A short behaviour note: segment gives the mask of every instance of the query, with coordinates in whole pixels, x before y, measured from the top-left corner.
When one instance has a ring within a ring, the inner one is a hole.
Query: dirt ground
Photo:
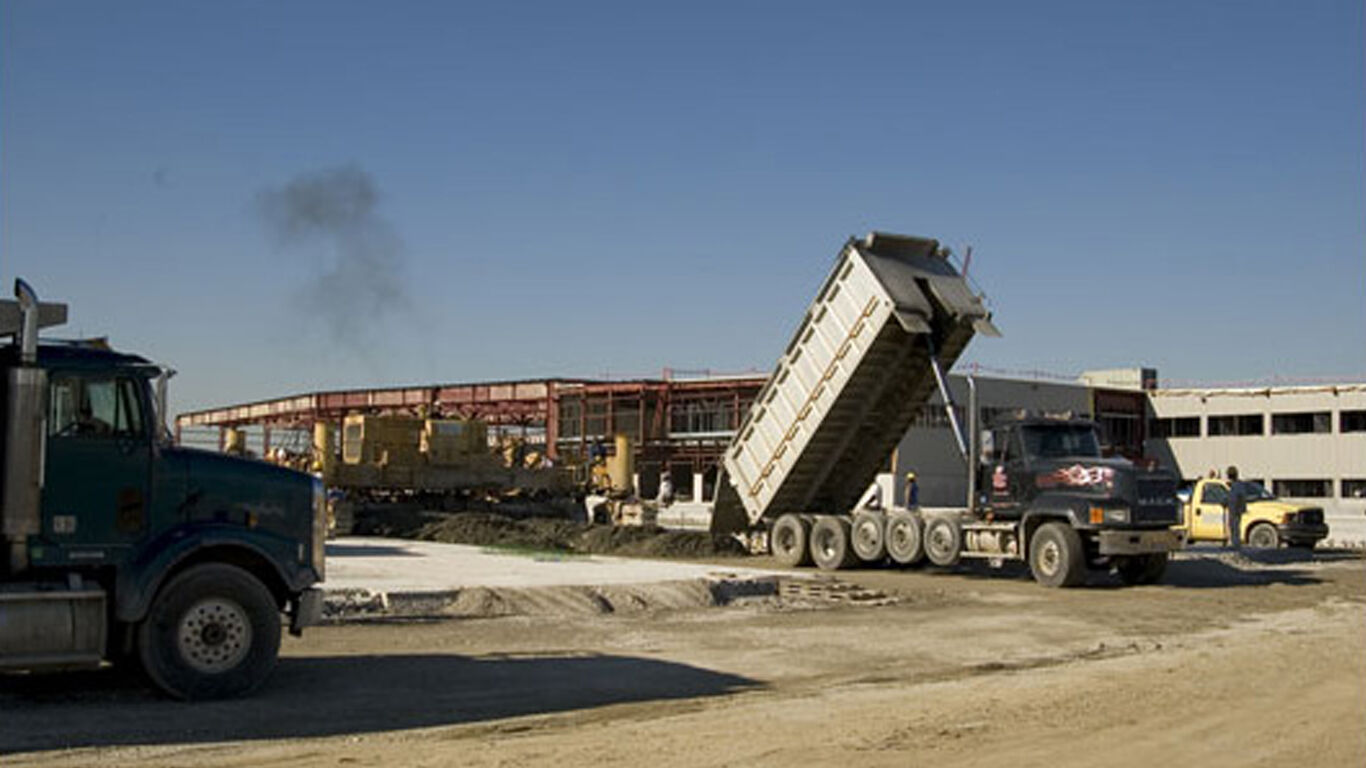
[[[249,700],[187,705],[161,700],[116,670],[0,680],[0,763],[19,765],[257,766],[791,765],[942,766],[1366,765],[1366,564],[1356,555],[1327,553],[1236,561],[1211,551],[1182,554],[1160,587],[1125,588],[1103,576],[1076,590],[1043,590],[1018,569],[965,568],[951,573],[870,570],[841,573],[842,584],[785,585],[784,597],[735,602],[728,607],[615,614],[328,626],[286,641],[280,665],[267,687]]]

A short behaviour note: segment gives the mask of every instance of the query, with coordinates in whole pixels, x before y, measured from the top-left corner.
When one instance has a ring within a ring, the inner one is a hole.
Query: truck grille
[[[1322,508],[1309,508],[1300,511],[1298,516],[1301,522],[1305,524],[1314,525],[1322,524],[1324,519]]]
[[[1131,520],[1135,523],[1176,523],[1179,517],[1174,482],[1167,478],[1140,478],[1137,483],[1137,499],[1132,508]]]

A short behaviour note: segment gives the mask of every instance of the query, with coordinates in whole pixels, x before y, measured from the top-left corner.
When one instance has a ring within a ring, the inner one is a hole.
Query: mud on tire
[[[872,564],[880,563],[887,555],[885,530],[887,518],[883,513],[864,510],[855,514],[851,523],[851,542],[855,553],[861,561]]]
[[[920,519],[906,510],[895,510],[888,517],[885,536],[887,551],[892,560],[898,564],[910,566],[920,564],[925,558],[923,528]]]
[[[811,557],[816,566],[824,570],[837,570],[851,567],[856,564],[857,559],[852,547],[850,522],[847,518],[835,516],[819,516],[811,529],[810,546]]]
[[[1079,585],[1084,582],[1086,574],[1086,562],[1084,549],[1078,533],[1069,525],[1059,522],[1050,522],[1042,524],[1031,538],[1029,544],[1029,567],[1036,581],[1042,585],[1052,587],[1070,587]]]
[[[192,566],[162,587],[136,633],[137,653],[144,672],[154,685],[173,698],[192,700],[224,698],[246,694],[261,685],[276,665],[281,633],[280,610],[272,595],[258,579],[240,568],[217,563]]]
[[[811,564],[809,544],[811,525],[809,521],[800,516],[792,514],[783,514],[774,524],[770,532],[770,549],[776,560],[782,565],[788,567],[797,567]]]

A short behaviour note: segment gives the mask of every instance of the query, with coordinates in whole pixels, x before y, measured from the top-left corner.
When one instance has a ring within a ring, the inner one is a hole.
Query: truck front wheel
[[[145,673],[157,687],[174,698],[191,700],[224,698],[246,694],[260,685],[273,670],[277,659],[281,633],[280,611],[273,597],[259,580],[240,568],[212,562],[192,567],[174,577],[157,595],[145,620],[139,625],[137,633],[138,655]]]
[[[1031,572],[1038,583],[1051,587],[1070,587],[1080,585],[1085,579],[1085,556],[1081,540],[1076,531],[1062,522],[1048,522],[1040,526],[1031,539],[1029,545],[1029,561]]]
[[[1269,523],[1258,523],[1252,527],[1247,536],[1247,546],[1256,549],[1274,549],[1279,547],[1281,542],[1277,529]]]

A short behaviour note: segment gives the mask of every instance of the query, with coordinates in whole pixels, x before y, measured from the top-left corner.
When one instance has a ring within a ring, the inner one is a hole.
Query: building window
[[[1341,495],[1343,498],[1366,499],[1366,479],[1343,479],[1341,482]]]
[[[1331,432],[1331,411],[1317,412],[1283,413],[1272,415],[1272,434],[1305,434],[1312,433],[1323,434]]]
[[[1296,498],[1321,498],[1331,496],[1331,481],[1326,479],[1301,479],[1281,480],[1273,480],[1273,492],[1278,496]]]
[[[1200,419],[1197,415],[1191,417],[1159,418],[1154,420],[1152,425],[1151,434],[1153,438],[1169,438],[1200,437]]]
[[[1208,436],[1239,436],[1260,435],[1264,434],[1263,425],[1263,416],[1259,414],[1246,414],[1242,415],[1208,416]]]
[[[1344,433],[1353,432],[1366,432],[1366,410],[1345,410],[1340,412],[1340,431]]]

